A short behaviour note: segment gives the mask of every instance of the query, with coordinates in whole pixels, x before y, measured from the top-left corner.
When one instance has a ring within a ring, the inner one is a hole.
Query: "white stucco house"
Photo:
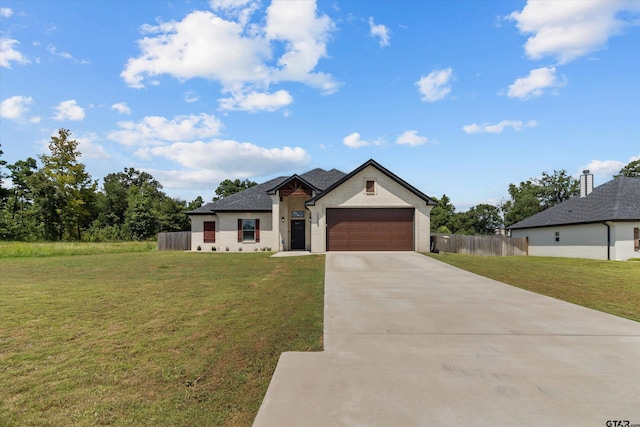
[[[510,226],[512,237],[528,237],[529,255],[587,258],[606,260],[626,260],[632,258],[640,258],[640,178],[618,177],[592,190],[593,177],[586,172],[581,178],[581,197],[575,197]]]
[[[429,251],[430,239],[430,211],[436,205],[435,201],[373,160],[369,160],[348,174],[334,169],[328,171],[318,168],[300,175],[282,176],[205,205],[188,213],[192,223],[191,250],[211,251],[214,246],[217,251],[254,251],[269,248],[273,251],[289,251],[298,250],[314,252],[360,250]]]

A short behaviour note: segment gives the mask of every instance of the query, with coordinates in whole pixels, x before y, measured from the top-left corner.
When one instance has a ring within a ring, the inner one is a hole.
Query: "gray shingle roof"
[[[300,175],[295,174],[287,178],[279,183],[274,187],[268,190],[267,193],[271,195],[276,194],[277,190],[281,189],[281,187],[292,181],[297,179],[309,186],[317,193],[321,193],[324,189],[332,184],[344,176],[346,174],[336,169],[329,171],[318,168]]]
[[[575,197],[532,216],[507,228],[516,229],[599,222],[606,221],[640,221],[640,178],[619,177],[595,188],[587,197]]]
[[[282,176],[226,197],[217,201],[209,203],[199,208],[186,213],[194,215],[199,215],[212,214],[218,211],[272,211],[272,202],[268,192],[269,191],[290,179],[290,177]],[[299,176],[314,187],[318,191],[322,191],[341,178],[346,174],[336,169],[328,171],[318,168],[316,168]]]
[[[328,171],[318,168],[312,170],[301,175],[303,179],[316,188],[321,191],[323,191],[330,186],[342,178],[347,174],[334,168]]]

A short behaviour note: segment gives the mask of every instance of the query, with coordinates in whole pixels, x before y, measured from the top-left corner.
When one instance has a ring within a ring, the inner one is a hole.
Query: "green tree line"
[[[50,154],[38,155],[39,161],[31,157],[9,164],[0,158],[0,240],[38,241],[43,240],[61,241],[65,240],[86,241],[143,240],[155,237],[160,231],[181,231],[190,229],[190,222],[186,212],[201,206],[204,202],[200,196],[190,203],[166,195],[162,190],[162,185],[148,173],[131,168],[125,168],[123,172],[112,173],[104,177],[101,190],[79,160],[78,142],[71,138],[71,131],[61,128],[57,135],[52,137],[49,146]]]
[[[554,170],[552,174],[543,171],[540,178],[534,178],[515,184],[510,184],[508,188],[509,198],[496,206],[488,204],[481,204],[471,207],[467,212],[456,212],[456,208],[445,194],[438,200],[438,204],[431,211],[431,230],[440,233],[450,233],[468,235],[484,235],[495,234],[497,230],[504,229],[537,213],[579,195],[579,181],[567,174],[566,170]],[[623,176],[640,178],[640,160],[636,160],[623,167],[615,177]]]
[[[41,240],[109,241],[118,240],[143,240],[156,237],[157,232],[185,231],[190,229],[190,222],[186,213],[203,205],[204,201],[200,196],[189,203],[166,195],[162,190],[162,185],[148,173],[131,168],[104,176],[102,187],[85,171],[85,165],[79,162],[78,142],[72,138],[70,130],[60,129],[57,136],[52,136],[49,145],[50,154],[38,156],[39,162],[32,157],[9,164],[2,159],[2,151],[0,146],[0,240],[36,241]],[[533,178],[508,187],[509,198],[496,206],[489,204],[479,204],[464,212],[458,212],[445,193],[431,212],[431,227],[434,232],[476,235],[491,234],[579,194],[579,182],[562,170],[551,173],[543,172],[540,178]],[[253,181],[224,179],[215,191],[214,201],[256,185]],[[616,176],[640,177],[640,160],[636,160],[623,167]]]

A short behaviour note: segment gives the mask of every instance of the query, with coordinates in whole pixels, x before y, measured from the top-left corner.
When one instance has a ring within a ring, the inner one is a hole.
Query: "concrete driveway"
[[[416,253],[328,253],[326,257],[324,351],[317,353],[286,353],[282,355],[254,424],[258,427],[315,426],[442,426],[446,425],[537,426],[608,426],[607,421],[622,420],[640,424],[640,323],[613,316],[522,290],[460,270]]]

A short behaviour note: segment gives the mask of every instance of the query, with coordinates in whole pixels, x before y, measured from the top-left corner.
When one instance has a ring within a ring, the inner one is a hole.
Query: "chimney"
[[[580,197],[585,197],[590,194],[593,190],[594,183],[593,182],[593,174],[590,174],[590,170],[583,170],[583,174],[580,177]]]

